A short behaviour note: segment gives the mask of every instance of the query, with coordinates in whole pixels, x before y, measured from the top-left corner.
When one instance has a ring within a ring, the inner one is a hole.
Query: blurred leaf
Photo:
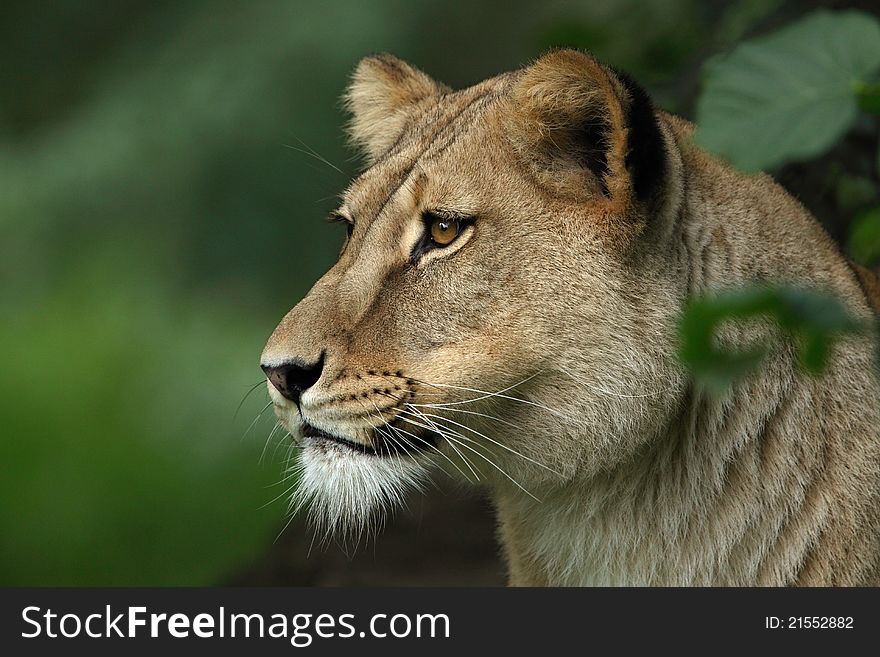
[[[569,0],[554,10],[549,7],[555,3],[546,3],[548,16],[535,33],[535,55],[550,48],[568,47],[589,50],[605,61],[625,71],[653,89],[655,102],[663,104],[675,99],[666,98],[663,87],[654,89],[654,85],[672,81],[678,78],[694,52],[712,38],[704,22],[705,15],[700,9],[699,4],[688,0],[618,0],[614,2],[585,3],[577,0]],[[619,38],[624,34],[636,34],[638,38]]]
[[[690,303],[682,319],[680,356],[683,363],[691,369],[697,379],[711,389],[723,391],[735,381],[756,369],[767,352],[767,345],[758,345],[746,351],[732,352],[719,349],[715,344],[716,332],[724,321],[757,318],[772,318],[781,329],[795,340],[801,365],[811,374],[820,373],[824,368],[832,343],[843,333],[860,331],[865,327],[851,316],[841,302],[833,296],[796,288],[756,286],[744,288],[713,297],[698,299]]]
[[[90,252],[91,263],[80,266],[51,296],[0,323],[0,414],[3,418],[0,457],[5,469],[0,480],[0,585],[204,585],[219,582],[256,557],[276,534],[283,512],[283,501],[261,508],[279,494],[280,466],[258,464],[263,444],[274,420],[267,411],[243,440],[242,434],[267,400],[264,386],[258,388],[245,402],[235,423],[232,414],[250,386],[261,380],[256,357],[264,337],[264,327],[252,327],[247,317],[190,295],[176,298],[157,285],[140,258],[130,250],[111,254]]]
[[[875,204],[878,198],[878,186],[874,180],[866,176],[856,176],[845,173],[841,173],[837,179],[835,191],[836,201],[841,209],[851,212],[859,210]]]
[[[730,160],[734,165],[746,170],[770,169],[787,161],[809,158],[824,152],[850,128],[858,113],[856,88],[880,68],[880,24],[876,18],[856,11],[838,12],[818,11],[775,33],[742,44],[727,56],[717,58],[708,65],[703,88],[697,107],[697,143]]]
[[[740,0],[730,4],[722,13],[715,34],[715,42],[719,44],[733,44],[741,40],[756,23],[778,9],[782,4],[782,0]]]
[[[867,83],[856,84],[856,92],[860,108],[865,111],[874,114],[880,114],[880,84],[876,83],[869,84]]]
[[[875,208],[862,214],[856,218],[850,231],[848,246],[848,252],[854,261],[867,266],[874,264],[880,260],[880,208]]]
[[[584,50],[593,50],[600,49],[610,38],[609,30],[588,23],[578,19],[567,19],[552,22],[543,29],[539,37],[539,48],[543,50],[553,48],[572,48]]]

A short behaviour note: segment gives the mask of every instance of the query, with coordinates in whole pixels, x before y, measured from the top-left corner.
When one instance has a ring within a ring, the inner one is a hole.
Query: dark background
[[[272,440],[260,458],[273,424],[261,386],[236,407],[261,377],[258,355],[275,324],[331,263],[342,240],[342,231],[321,221],[359,164],[344,144],[339,96],[360,56],[390,50],[456,88],[526,63],[550,46],[586,47],[648,86],[659,106],[692,118],[704,61],[750,36],[771,30],[817,7],[856,7],[877,13],[877,3],[661,0],[471,1],[206,1],[30,2],[7,0],[0,9],[0,483],[0,584],[501,584],[490,510],[479,493],[447,485],[410,503],[412,507],[352,557],[337,546],[310,549],[311,536],[299,517],[285,525],[285,444]],[[786,167],[775,174],[841,240],[855,211],[876,200],[876,122],[861,122],[833,151],[818,159]]]

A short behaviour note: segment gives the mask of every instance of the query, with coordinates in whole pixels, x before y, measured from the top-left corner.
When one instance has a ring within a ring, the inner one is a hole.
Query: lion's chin
[[[304,508],[308,508],[309,518],[320,537],[358,540],[365,533],[370,533],[380,526],[388,513],[403,504],[405,497],[412,491],[422,491],[427,478],[427,471],[419,455],[381,456],[352,449],[345,445],[323,440],[305,440],[298,455],[299,482],[291,504],[294,513]]]

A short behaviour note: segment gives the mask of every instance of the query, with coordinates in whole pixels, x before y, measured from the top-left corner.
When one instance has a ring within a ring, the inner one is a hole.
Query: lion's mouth
[[[372,455],[378,455],[377,450],[370,445],[360,443],[329,433],[310,424],[304,423],[302,427],[302,433],[303,437],[336,443],[344,446],[356,451]]]
[[[420,452],[436,448],[440,438],[439,434],[425,429],[420,435],[416,435],[409,431],[395,435],[395,429],[390,427],[386,430],[373,430],[370,445],[354,441],[328,432],[305,422],[302,426],[302,437],[320,441],[325,441],[339,445],[360,453],[379,457],[383,457]]]

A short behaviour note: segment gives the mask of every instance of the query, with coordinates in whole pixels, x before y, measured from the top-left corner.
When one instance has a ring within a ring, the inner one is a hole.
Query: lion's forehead
[[[436,190],[454,188],[450,180],[460,180],[470,166],[461,160],[461,154],[474,161],[483,159],[491,124],[485,120],[487,114],[503,96],[503,90],[494,85],[478,85],[465,90],[447,94],[424,108],[410,120],[410,124],[388,151],[353,181],[343,195],[344,204],[357,219],[372,220],[382,212],[397,193],[404,190],[415,196],[429,188]],[[455,158],[443,157],[455,152]],[[471,183],[480,181],[469,177]]]

